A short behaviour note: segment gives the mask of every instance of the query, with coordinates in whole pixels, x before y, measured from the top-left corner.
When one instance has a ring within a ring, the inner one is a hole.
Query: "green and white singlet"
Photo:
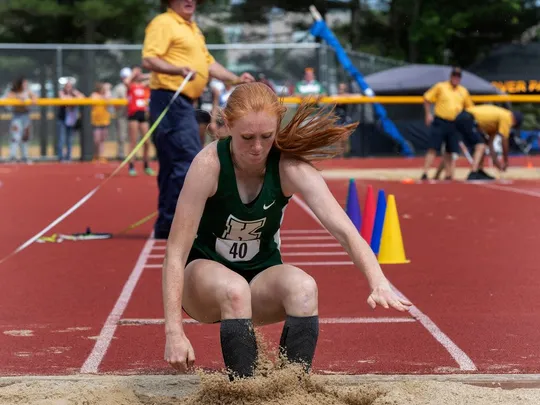
[[[280,182],[279,170],[280,152],[274,147],[269,154],[262,188],[258,196],[250,203],[244,205],[239,195],[230,148],[231,137],[217,141],[217,151],[220,163],[220,174],[216,193],[207,200],[188,261],[199,259],[207,259],[219,262],[230,269],[246,276],[251,276],[271,266],[282,264],[280,249],[280,228],[285,210],[290,198],[283,195]]]

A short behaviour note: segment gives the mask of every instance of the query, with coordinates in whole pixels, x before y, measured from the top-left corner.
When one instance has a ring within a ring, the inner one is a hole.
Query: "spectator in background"
[[[204,147],[206,143],[206,135],[208,131],[213,137],[216,137],[218,132],[217,121],[219,102],[219,97],[220,93],[218,89],[209,82],[205,87],[201,96],[197,99],[196,106],[196,118],[199,125],[199,133],[202,147]]]
[[[183,186],[186,174],[195,156],[201,149],[199,130],[194,107],[196,99],[200,97],[211,76],[219,80],[238,83],[255,81],[251,74],[245,73],[239,77],[216,62],[212,55],[208,52],[203,34],[192,19],[197,6],[203,0],[162,0],[162,4],[167,7],[167,11],[153,18],[146,28],[142,56],[144,68],[151,71],[150,119],[152,123],[160,116],[187,75],[194,72],[193,75],[153,133],[153,141],[156,147],[159,164],[158,183],[159,192],[158,215],[154,228],[154,238],[159,239],[167,239],[169,234],[179,194]]]
[[[296,83],[294,91],[294,96],[300,97],[313,96],[324,96],[327,94],[326,90],[320,82],[316,80],[314,70],[310,67],[305,68],[304,79]]]
[[[119,160],[124,160],[125,156],[125,145],[128,134],[128,124],[127,107],[119,105],[115,107],[116,113],[117,141],[118,149],[117,156]],[[128,67],[124,67],[120,72],[120,77],[121,81],[112,89],[112,98],[119,99],[127,99],[127,90],[126,79],[132,75],[132,69]]]
[[[28,152],[28,145],[31,135],[31,125],[30,108],[26,105],[21,106],[15,106],[11,107],[12,117],[10,124],[10,135],[11,141],[10,146],[9,159],[13,161],[17,160],[17,147],[20,147],[21,159],[23,162],[30,163]],[[11,90],[7,94],[6,98],[24,101],[32,100],[33,104],[37,102],[37,96],[29,90],[26,78],[22,77],[13,81]]]
[[[267,79],[265,74],[264,73],[260,73],[258,76],[258,81],[259,81],[267,85],[275,93],[276,91],[270,80]]]
[[[94,146],[95,148],[94,157],[94,161],[97,162],[103,163],[107,161],[104,155],[105,140],[108,138],[111,119],[111,114],[107,104],[101,104],[92,106],[91,113],[91,121],[93,129]],[[108,83],[98,82],[95,87],[95,91],[91,94],[91,98],[95,100],[109,100],[111,97],[110,86]]]
[[[449,80],[437,83],[424,93],[425,124],[430,128],[430,135],[428,150],[426,154],[423,172],[421,179],[424,180],[428,179],[427,173],[433,163],[434,158],[441,149],[444,142],[445,147],[444,158],[446,170],[446,180],[452,180],[454,176],[455,166],[454,154],[458,154],[460,149],[459,142],[455,126],[455,120],[458,114],[464,109],[474,105],[466,88],[461,85],[462,70],[455,66],[451,71]],[[434,115],[431,111],[431,104],[434,104]]]
[[[128,100],[128,131],[130,143],[130,153],[135,149],[138,139],[138,135],[142,137],[149,131],[149,120],[148,105],[150,93],[146,76],[138,66],[132,67],[132,74],[127,78],[125,82],[128,88],[127,92]],[[150,142],[148,139],[143,146],[143,165],[145,173],[152,176],[155,174],[153,170],[149,165],[149,156]],[[134,165],[135,156],[133,156],[129,163],[129,175],[134,176],[138,175]]]
[[[338,103],[335,107],[335,113],[339,118],[338,125],[346,125],[351,123],[352,121],[350,114],[350,104],[346,103]],[[345,97],[352,95],[348,91],[347,84],[342,82],[343,83],[339,83],[337,96]]]
[[[77,106],[59,106],[57,118],[58,137],[57,144],[57,155],[60,162],[65,161],[69,162],[72,158],[72,140],[76,125],[79,118],[80,108]],[[84,94],[75,88],[69,79],[64,86],[59,92],[59,98],[67,100],[70,99],[80,99],[85,97]]]
[[[334,114],[338,117],[337,125],[347,125],[352,123],[351,112],[351,104],[345,103],[338,103],[335,106]],[[351,95],[348,91],[347,84],[342,82],[338,86],[338,92],[337,96],[345,97]],[[345,156],[350,150],[349,146],[350,138],[345,138],[347,139],[342,140],[343,156]]]

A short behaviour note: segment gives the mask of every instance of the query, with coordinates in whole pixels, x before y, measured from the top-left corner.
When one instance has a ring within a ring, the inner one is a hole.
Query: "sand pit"
[[[422,169],[400,168],[382,168],[380,169],[328,169],[322,170],[323,177],[327,179],[348,179],[352,178],[359,179],[382,180],[403,180],[408,179],[419,180],[422,174]],[[513,167],[502,173],[496,169],[490,168],[485,169],[486,172],[493,176],[498,180],[535,180],[540,179],[540,170],[535,168]],[[455,180],[465,180],[470,171],[470,168],[456,168],[455,175]],[[435,173],[435,168],[428,173],[431,180]]]
[[[536,405],[540,403],[540,388],[504,389],[500,387],[491,388],[451,381],[436,381],[435,377],[409,376],[395,377],[396,381],[383,381],[384,377],[313,376],[301,379],[289,370],[248,381],[231,383],[222,375],[190,376],[79,376],[56,378],[0,378],[0,405],[199,405],[265,405],[276,404],[299,405],[417,405],[463,404],[472,405],[519,404]]]

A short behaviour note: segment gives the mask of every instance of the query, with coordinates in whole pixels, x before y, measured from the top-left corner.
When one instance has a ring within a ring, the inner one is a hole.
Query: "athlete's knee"
[[[301,316],[309,316],[316,315],[318,310],[318,287],[316,282],[313,277],[305,273],[301,272],[291,277],[287,282],[287,293],[285,299],[285,309],[288,315]]]
[[[482,142],[478,143],[477,143],[474,148],[477,151],[484,151],[486,148],[486,144]]]
[[[251,293],[249,285],[244,279],[238,279],[240,280],[229,281],[224,288],[220,302],[222,318],[234,319],[243,318],[251,318]]]

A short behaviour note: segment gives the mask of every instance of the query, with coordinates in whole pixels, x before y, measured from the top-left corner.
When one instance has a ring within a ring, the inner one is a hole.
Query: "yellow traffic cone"
[[[397,209],[394,195],[388,195],[387,205],[381,240],[380,250],[378,256],[378,260],[380,264],[402,264],[411,262],[406,257],[402,237]]]

